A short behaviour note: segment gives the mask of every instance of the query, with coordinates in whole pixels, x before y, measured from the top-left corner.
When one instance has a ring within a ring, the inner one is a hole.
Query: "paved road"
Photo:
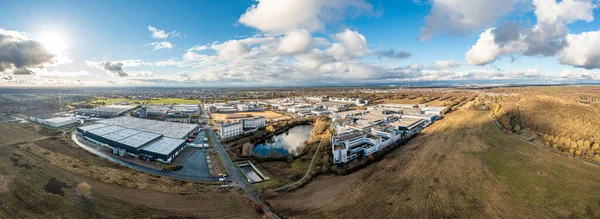
[[[98,156],[102,157],[111,161],[127,167],[139,170],[147,173],[169,177],[173,178],[193,181],[208,182],[215,182],[219,181],[217,177],[197,175],[185,174],[180,174],[176,172],[164,171],[158,170],[144,166],[122,160],[108,155],[100,151],[81,142],[77,137],[76,130],[71,135],[72,140],[79,146],[84,149]]]
[[[207,127],[207,132],[209,137],[214,143],[217,150],[225,167],[229,170],[229,177],[234,181],[229,185],[233,186],[238,187],[245,191],[253,202],[261,202],[256,193],[252,188],[249,182],[243,179],[243,178],[227,154],[221,143],[219,141],[216,135],[213,130]],[[263,203],[263,211],[267,213],[271,213],[273,216],[273,218],[280,218],[264,204]]]

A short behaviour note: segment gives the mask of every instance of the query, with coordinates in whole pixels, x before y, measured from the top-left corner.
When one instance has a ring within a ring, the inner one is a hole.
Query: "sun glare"
[[[42,44],[50,53],[55,54],[59,54],[65,51],[68,47],[68,46],[64,37],[64,36],[58,33],[54,32],[47,32],[42,34],[39,40]]]

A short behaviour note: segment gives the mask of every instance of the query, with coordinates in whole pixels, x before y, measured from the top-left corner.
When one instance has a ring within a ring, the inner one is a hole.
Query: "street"
[[[252,188],[250,183],[244,180],[240,173],[235,166],[235,165],[231,160],[222,146],[213,130],[210,128],[206,128],[209,138],[211,138],[214,143],[217,150],[220,156],[224,166],[229,170],[229,176],[234,181],[230,185],[240,188],[245,191],[253,202],[261,202],[264,213],[271,213],[273,216],[273,218],[279,218],[278,216],[259,200],[256,193]]]

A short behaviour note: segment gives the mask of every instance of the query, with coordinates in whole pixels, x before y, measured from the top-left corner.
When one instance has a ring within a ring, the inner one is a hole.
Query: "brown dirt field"
[[[78,159],[64,154],[54,152],[39,146],[39,142],[34,143],[27,143],[16,146],[26,151],[43,159],[51,164],[71,172],[85,176],[99,181],[116,184],[127,187],[134,188],[165,192],[193,192],[206,191],[205,185],[200,183],[190,182],[163,177],[155,176],[121,167],[117,168],[110,167],[103,165],[93,165],[85,160]]]
[[[423,133],[401,148],[388,155],[383,160],[347,176],[321,176],[311,182],[304,187],[268,200],[273,209],[283,217],[292,218],[494,218],[546,218],[569,217],[600,217],[600,167],[555,153],[510,137],[498,130],[486,111],[461,110],[451,113],[442,120],[425,129]]]
[[[284,115],[282,115],[273,111],[264,111],[262,112],[248,112],[232,113],[235,114],[249,114],[255,117],[262,116],[264,116],[267,120],[272,119],[274,119],[284,117]],[[212,116],[214,121],[225,121],[227,116],[232,114],[213,113],[213,114],[210,115]]]
[[[243,193],[234,190],[221,192],[206,192],[186,194],[181,193],[169,193],[122,187],[114,184],[100,182],[65,170],[55,166],[38,157],[15,146],[4,146],[0,148],[5,153],[0,153],[0,160],[5,160],[9,162],[0,162],[0,175],[10,175],[12,179],[8,185],[8,192],[0,195],[0,218],[259,218]],[[79,196],[75,186],[82,182],[87,182],[92,188],[91,199],[84,199]],[[51,182],[58,186],[49,191],[47,185]]]

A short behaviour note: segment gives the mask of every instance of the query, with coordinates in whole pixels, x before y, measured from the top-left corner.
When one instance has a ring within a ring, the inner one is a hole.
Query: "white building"
[[[250,106],[245,104],[239,104],[238,103],[237,108],[240,112],[245,112],[250,111]]]
[[[76,117],[56,115],[52,114],[43,114],[45,115],[29,116],[30,121],[56,128],[62,127],[70,125],[75,124],[79,121]]]
[[[333,116],[334,122],[333,126],[338,134],[332,137],[332,151],[335,164],[339,164],[344,163],[362,156],[368,156],[402,139],[418,133],[424,128],[432,123],[435,119],[436,115],[420,114],[401,115],[397,110],[389,111],[378,108],[369,110],[359,110],[337,113]]]
[[[261,116],[260,117],[256,117],[244,119],[241,120],[244,129],[255,129],[264,128],[266,125],[266,118]]]
[[[357,106],[361,106],[368,105],[370,101],[359,98],[346,98],[330,97],[329,100],[330,102],[334,102],[349,103],[354,104]]]
[[[261,116],[262,117],[256,117],[238,120],[237,122],[227,123],[221,123],[220,128],[220,135],[222,139],[233,137],[240,135],[257,131],[257,130],[266,126],[266,118]]]
[[[291,113],[298,113],[305,112],[303,113],[309,112],[315,109],[316,108],[312,105],[308,104],[300,104],[298,105],[294,105],[287,108],[287,111]]]
[[[220,128],[220,135],[221,139],[223,139],[236,136],[243,134],[243,127],[242,123],[238,122],[233,122],[235,123],[221,123]]]

